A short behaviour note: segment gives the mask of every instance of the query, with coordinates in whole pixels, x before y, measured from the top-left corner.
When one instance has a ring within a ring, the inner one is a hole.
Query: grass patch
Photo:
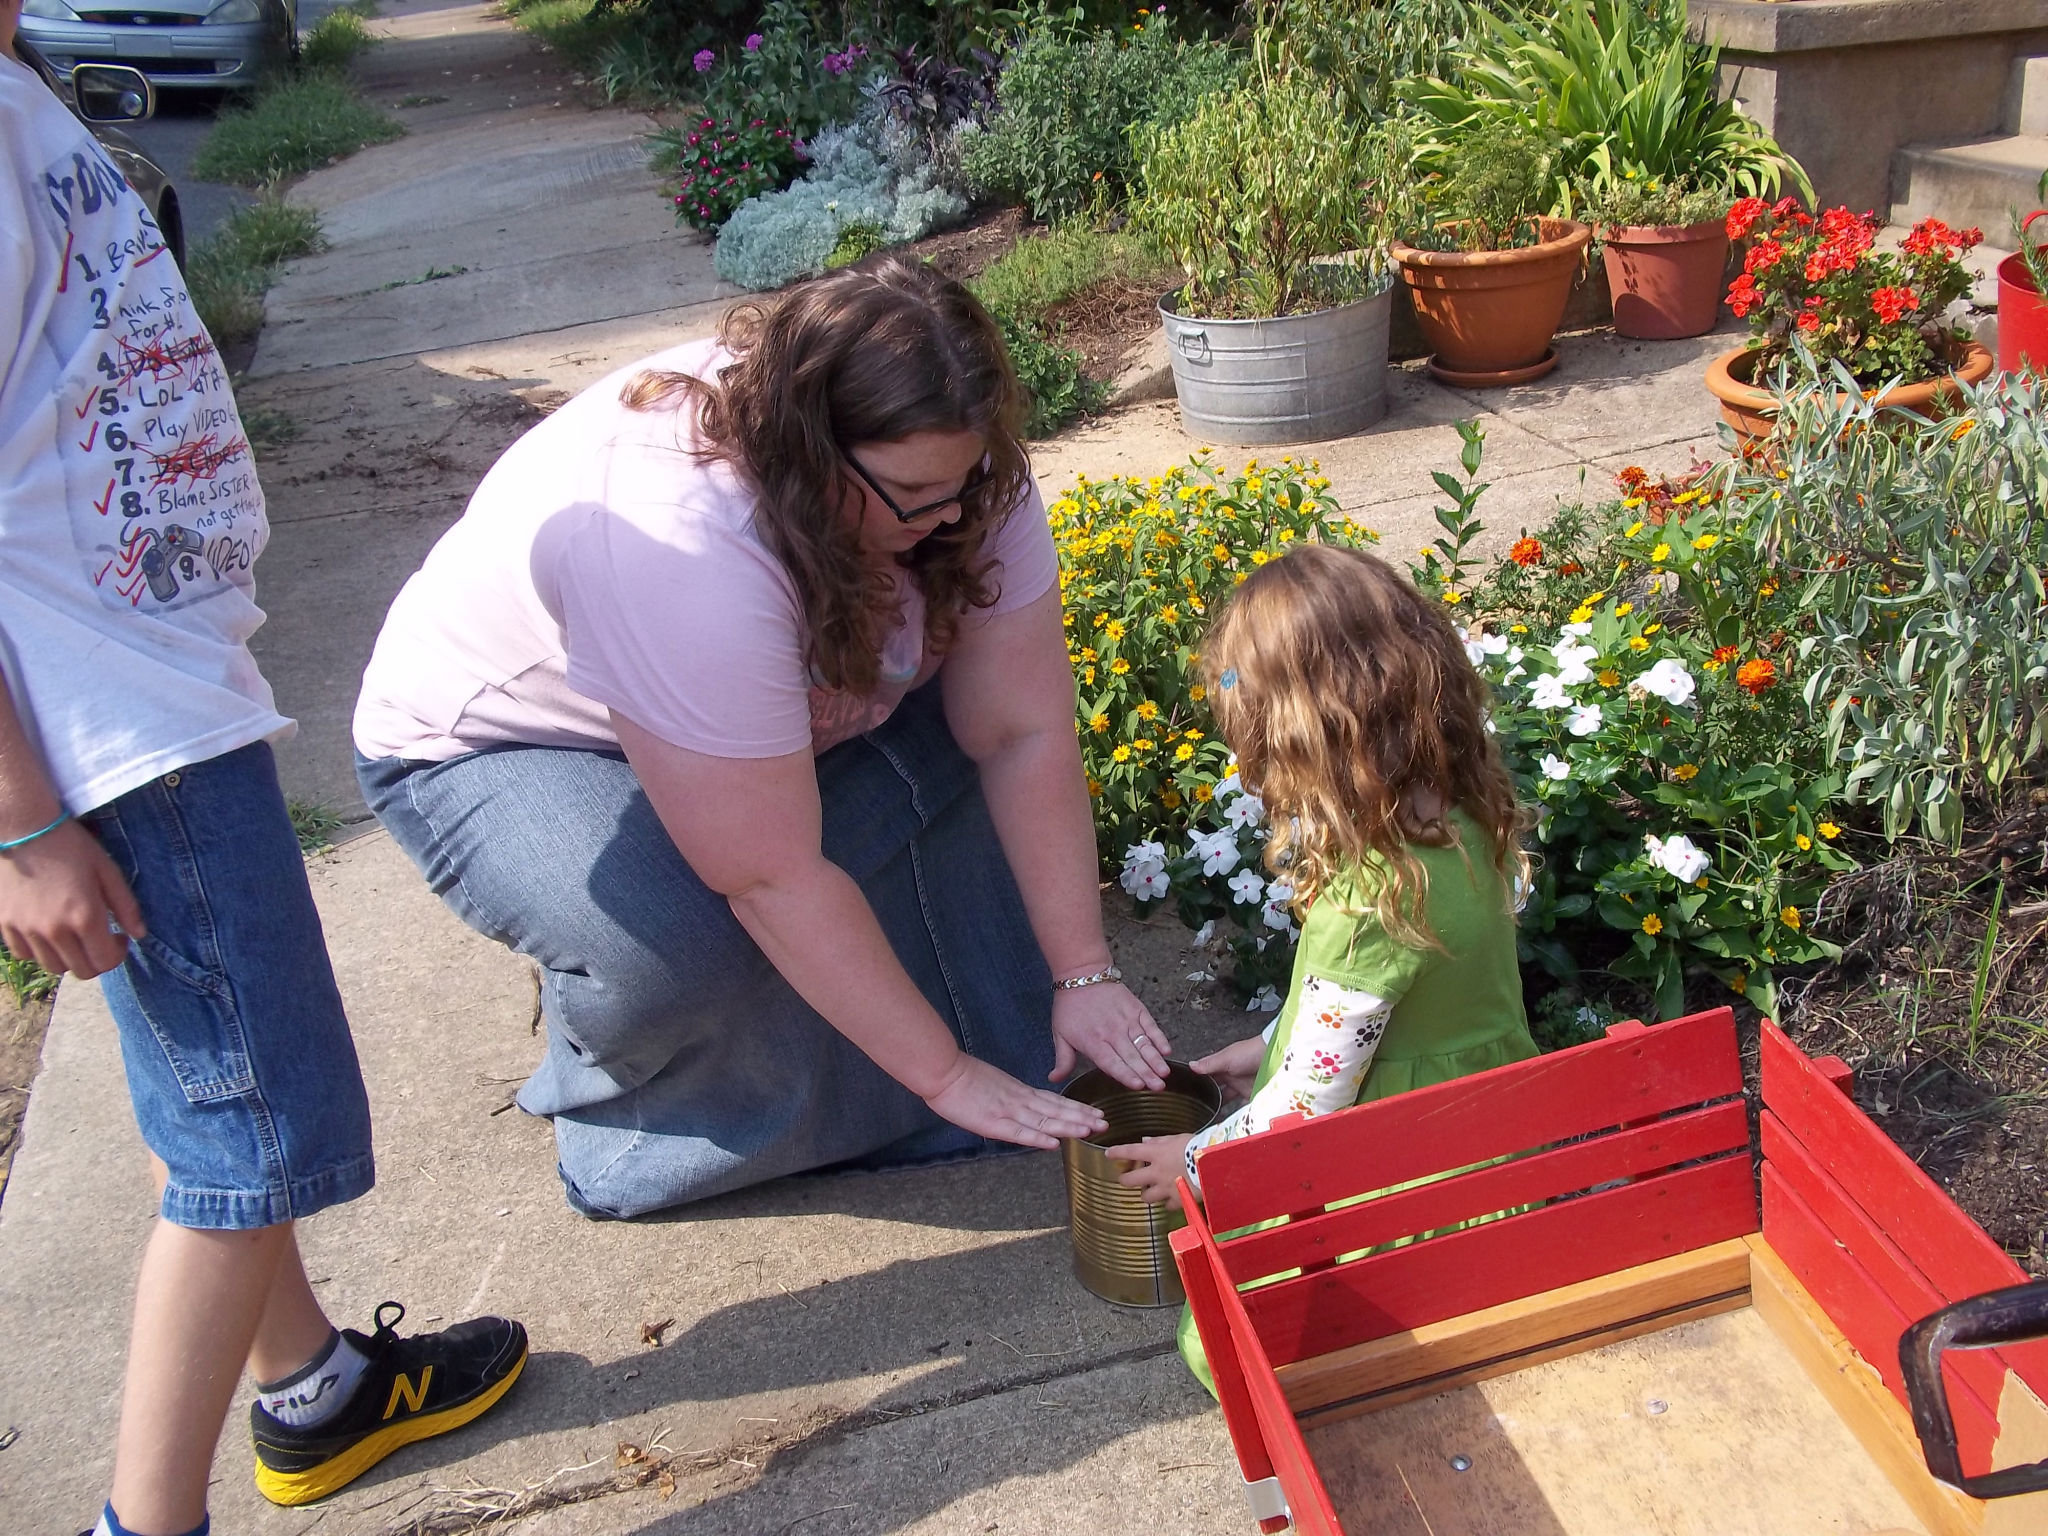
[[[1106,285],[1137,286],[1155,294],[1171,281],[1172,265],[1144,241],[1131,233],[1102,231],[1076,221],[1024,239],[972,281],[971,287],[991,310],[1039,318]]]
[[[294,800],[288,802],[288,812],[303,853],[310,855],[331,847],[333,835],[347,825],[342,817],[327,805]]]
[[[363,100],[343,78],[331,71],[312,71],[265,86],[247,108],[224,111],[193,162],[194,177],[255,187],[319,167],[368,145],[400,137],[405,131],[398,122]]]
[[[610,101],[668,105],[696,96],[687,54],[648,35],[646,18],[634,6],[614,5],[600,9],[595,0],[504,0],[503,11],[517,25],[586,73]]]
[[[515,25],[564,55],[573,65],[594,69],[605,50],[626,37],[631,27],[623,8],[615,6],[599,11],[594,0],[505,0],[503,9]]]
[[[58,978],[31,961],[15,957],[0,946],[0,984],[4,984],[12,994],[17,1008],[23,1008],[49,997],[57,988]]]
[[[264,405],[242,405],[239,410],[244,432],[252,448],[260,453],[287,446],[302,434],[301,424],[285,412]]]
[[[253,339],[262,324],[264,294],[281,262],[321,250],[323,244],[317,215],[271,194],[230,216],[216,233],[193,248],[186,263],[187,285],[200,318],[217,344],[226,345]]]
[[[304,35],[301,44],[301,60],[304,67],[312,70],[345,68],[361,53],[377,44],[378,40],[368,32],[364,17],[375,10],[372,5],[365,10],[346,5],[329,13]]]

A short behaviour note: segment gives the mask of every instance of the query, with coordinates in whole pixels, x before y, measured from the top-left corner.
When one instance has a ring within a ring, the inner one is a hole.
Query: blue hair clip
[[[1219,678],[1219,686],[1224,690],[1229,690],[1235,687],[1238,681],[1238,673],[1234,667],[1224,669]]]

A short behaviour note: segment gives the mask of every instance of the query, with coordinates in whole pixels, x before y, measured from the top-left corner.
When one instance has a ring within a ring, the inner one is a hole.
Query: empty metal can
[[[1169,1234],[1185,1223],[1181,1213],[1146,1203],[1139,1192],[1116,1182],[1131,1164],[1109,1158],[1104,1149],[1152,1136],[1186,1134],[1205,1128],[1221,1109],[1220,1085],[1179,1062],[1170,1062],[1166,1088],[1157,1092],[1128,1089],[1097,1068],[1080,1075],[1063,1089],[1065,1096],[1098,1107],[1109,1121],[1105,1132],[1088,1140],[1069,1139],[1062,1144],[1070,1206],[1070,1227],[1077,1278],[1093,1293],[1115,1304],[1137,1307],[1176,1306],[1186,1299],[1169,1245]]]

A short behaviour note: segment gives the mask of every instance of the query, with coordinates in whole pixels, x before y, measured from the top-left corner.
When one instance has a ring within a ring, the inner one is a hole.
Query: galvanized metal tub
[[[1159,302],[1184,430],[1200,439],[1236,445],[1302,443],[1353,435],[1383,418],[1387,409],[1387,375],[1392,284],[1372,296],[1309,314],[1254,320],[1212,320],[1183,316],[1175,309],[1179,294],[1169,294]]]
[[[1104,1149],[1154,1136],[1192,1133],[1208,1125],[1221,1109],[1220,1085],[1179,1062],[1172,1062],[1165,1090],[1152,1092],[1126,1088],[1098,1069],[1084,1073],[1065,1088],[1065,1096],[1100,1108],[1109,1122],[1106,1131],[1092,1139],[1063,1142],[1063,1159],[1070,1202],[1070,1226],[1076,1274],[1084,1286],[1104,1300],[1132,1307],[1178,1306],[1186,1299],[1168,1243],[1170,1233],[1185,1223],[1181,1213],[1146,1204],[1140,1193],[1116,1182],[1132,1165],[1108,1157]]]

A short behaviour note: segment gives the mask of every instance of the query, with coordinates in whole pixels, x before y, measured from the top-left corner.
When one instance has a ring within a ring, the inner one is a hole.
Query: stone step
[[[2040,207],[2039,183],[2048,166],[2048,135],[2013,135],[1951,145],[1908,145],[1893,157],[1891,223],[1908,226],[1932,215],[1958,228],[1980,227],[1989,241],[2012,246],[2011,213]]]
[[[2048,56],[2017,56],[2011,64],[2002,118],[2004,132],[2021,135],[2048,135]]]

